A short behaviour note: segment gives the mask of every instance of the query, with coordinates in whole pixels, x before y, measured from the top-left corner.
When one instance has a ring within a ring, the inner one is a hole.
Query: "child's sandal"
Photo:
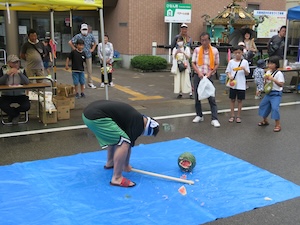
[[[235,117],[233,116],[229,118],[228,122],[233,123],[235,119]]]
[[[281,130],[281,126],[274,126],[276,127],[272,130],[275,132],[280,132]]]
[[[262,121],[258,123],[258,126],[268,126],[270,124],[266,121]]]
[[[237,117],[236,119],[236,123],[241,123],[242,121],[240,117]]]

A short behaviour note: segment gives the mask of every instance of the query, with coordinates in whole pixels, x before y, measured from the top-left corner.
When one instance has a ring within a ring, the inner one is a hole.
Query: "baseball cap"
[[[20,60],[17,55],[9,55],[7,59],[7,62],[15,62],[20,61]]]
[[[257,67],[261,68],[265,68],[266,64],[264,59],[259,59],[257,62]]]
[[[181,28],[188,28],[188,25],[184,23],[181,25]]]
[[[86,24],[82,24],[81,26],[81,30],[87,29],[86,30],[88,29],[88,25]]]

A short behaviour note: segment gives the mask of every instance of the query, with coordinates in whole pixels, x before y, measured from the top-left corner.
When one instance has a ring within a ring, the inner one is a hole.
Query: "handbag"
[[[272,90],[273,86],[273,81],[269,82],[267,82],[264,86],[264,90],[265,94],[269,94]],[[275,71],[270,75],[274,77],[278,71],[277,70]]]
[[[186,69],[186,67],[184,63],[182,63],[184,62],[180,60],[178,61],[177,62],[179,71],[182,72]]]
[[[186,64],[183,62],[185,61],[179,60],[178,59],[177,63],[179,71],[182,72],[187,68]],[[184,52],[186,48],[186,47],[185,45],[184,48]],[[185,60],[185,55],[184,58]]]
[[[39,51],[35,44],[32,44],[32,45],[36,51],[40,54],[42,61],[44,60],[44,53],[42,48],[42,52]]]
[[[237,80],[236,82],[235,78],[237,74],[238,70],[234,72],[236,73],[235,74],[233,80],[230,80],[227,76],[226,82],[226,86],[230,88],[235,89],[237,85]],[[241,60],[238,66],[239,67],[240,67],[242,60]]]

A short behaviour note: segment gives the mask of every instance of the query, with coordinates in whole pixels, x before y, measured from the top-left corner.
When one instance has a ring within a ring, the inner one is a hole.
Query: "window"
[[[252,12],[255,10],[259,10],[259,5],[257,4],[248,4],[247,9],[247,11],[251,13]]]

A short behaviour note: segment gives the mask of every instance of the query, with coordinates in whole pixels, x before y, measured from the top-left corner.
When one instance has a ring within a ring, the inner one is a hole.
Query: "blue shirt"
[[[73,37],[71,41],[75,45],[78,39],[82,39],[84,42],[84,47],[83,51],[85,52],[86,58],[90,58],[92,57],[92,53],[90,51],[91,47],[94,45],[95,41],[95,39],[93,35],[89,33],[85,36],[80,33],[78,34],[77,34]]]

